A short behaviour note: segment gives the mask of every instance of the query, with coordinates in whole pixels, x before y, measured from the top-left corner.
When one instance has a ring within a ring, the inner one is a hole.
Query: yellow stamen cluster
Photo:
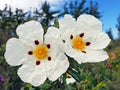
[[[33,51],[33,55],[39,60],[44,59],[48,57],[48,50],[47,46],[43,45],[37,45],[35,49]]]
[[[74,49],[82,51],[85,49],[86,44],[81,37],[77,36],[76,37],[72,39],[72,45]]]

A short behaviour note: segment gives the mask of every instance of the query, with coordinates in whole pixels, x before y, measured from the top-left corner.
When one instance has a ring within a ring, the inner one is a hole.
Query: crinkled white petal
[[[83,29],[84,31],[92,34],[93,32],[94,34],[97,33],[102,32],[102,22],[93,16],[91,15],[82,14],[84,15],[81,15],[78,17],[76,27]]]
[[[63,52],[66,52],[64,51],[64,48],[65,47],[64,44],[61,38],[60,37],[59,29],[55,28],[55,27],[51,27],[47,30],[47,33],[45,34],[45,42],[46,44],[51,44],[51,51],[53,51],[55,53],[56,52],[59,51],[59,50]],[[58,45],[60,45],[58,46]],[[55,50],[55,49],[57,49]],[[60,49],[58,50],[58,49]],[[58,48],[59,47],[59,48]],[[56,50],[57,50],[57,51]]]
[[[57,53],[56,56],[57,57],[54,56],[53,57],[51,56],[52,60],[50,61],[46,60],[45,65],[46,63],[46,66],[47,76],[49,80],[54,81],[58,79],[62,74],[66,72],[69,66],[69,63],[67,57],[63,54],[59,52],[55,52]],[[54,57],[55,57],[55,58],[52,58]]]
[[[12,65],[10,66],[15,66],[23,64],[27,59],[26,60],[27,56],[27,51],[24,44],[18,39],[16,38],[12,38],[8,40],[6,46],[5,58],[8,64]]]
[[[29,45],[34,46],[34,41],[37,40],[41,43],[43,43],[43,34],[44,32],[42,27],[40,23],[36,21],[29,21],[23,24],[18,26],[16,31],[17,33],[17,34],[21,40],[25,43]]]
[[[58,28],[54,27],[49,27],[45,35],[45,37],[51,37],[56,38],[60,38],[60,30]]]
[[[38,65],[38,66],[33,63],[30,62],[23,65],[18,69],[18,76],[20,77],[23,82],[29,83],[33,85],[34,86],[38,86],[42,84],[43,84],[47,77],[46,74],[44,62],[41,61],[40,65]]]
[[[76,59],[77,58],[79,57],[84,59],[85,57],[84,58],[84,53],[82,53],[82,52],[77,50],[72,47],[72,45],[71,40],[68,39],[65,43],[65,51],[67,55],[73,58],[77,60],[76,61],[80,64],[81,64],[81,60]]]
[[[60,21],[59,19],[59,23],[60,29],[59,27],[60,31],[61,37],[63,40],[67,40],[65,39],[69,38],[70,34],[71,36],[71,31],[75,30],[75,26],[76,22],[74,18],[70,15],[67,15],[67,13],[64,17],[64,19],[63,17]]]
[[[65,47],[64,44],[60,38],[55,38],[47,36],[45,36],[45,42],[46,44],[50,44],[50,49],[49,53],[51,54],[56,54],[56,52],[60,52],[65,53],[64,48]],[[53,56],[54,56],[55,55],[53,55]]]
[[[68,59],[64,53],[64,47],[61,42],[60,39],[56,38],[58,39],[55,38],[47,37],[45,39],[45,43],[46,43],[50,44],[50,48],[48,54],[51,58],[51,61],[49,61],[47,60],[45,64],[46,64],[47,75],[49,79],[49,80],[54,81],[59,78],[62,74],[66,72],[66,71],[69,66],[69,64]]]
[[[75,34],[76,33],[75,35],[80,35],[78,34],[84,33],[84,37],[83,38],[85,39],[91,37],[95,37],[100,33],[102,32],[102,25],[101,21],[100,21],[93,16],[89,15],[81,15],[78,19],[75,26],[73,27],[76,27],[74,31]],[[73,32],[71,33],[72,35],[73,33]]]
[[[75,33],[76,31],[76,34],[84,33],[91,36],[95,36],[99,33],[102,32],[102,22],[93,16],[91,15],[82,14],[84,15],[80,15],[78,19],[77,20],[76,22],[74,19],[71,15],[65,15],[64,18],[63,18],[59,21],[60,27],[60,31],[61,37],[63,40],[67,40],[70,36],[70,35]]]
[[[106,48],[109,44],[111,40],[108,35],[102,32],[100,33],[95,37],[91,37],[93,36],[87,38],[87,39],[84,41],[89,42],[91,43],[89,47],[88,45],[86,48],[93,49],[102,49]]]
[[[87,56],[86,61],[87,62],[100,62],[105,60],[108,59],[109,56],[108,55],[106,51],[102,50],[86,50],[87,54],[86,52],[86,58]]]
[[[108,57],[107,51],[106,53],[104,50],[85,50],[86,52],[86,54],[84,54],[84,58],[81,58],[81,56],[76,57],[75,60],[77,60],[78,62],[78,60],[82,62],[80,63],[93,62],[100,62],[106,60]]]
[[[67,55],[75,59],[79,64],[87,62],[98,62],[103,61],[108,58],[108,57],[107,53],[103,50],[99,50],[87,49],[83,50],[87,53],[82,53],[82,52],[72,48],[72,45],[70,40],[67,40],[65,44],[65,51]]]

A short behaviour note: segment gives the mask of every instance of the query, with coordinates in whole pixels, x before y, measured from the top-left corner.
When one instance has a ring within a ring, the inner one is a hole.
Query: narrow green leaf
[[[80,82],[81,80],[80,74],[76,71],[70,68],[67,70],[67,74],[68,72],[76,81]]]

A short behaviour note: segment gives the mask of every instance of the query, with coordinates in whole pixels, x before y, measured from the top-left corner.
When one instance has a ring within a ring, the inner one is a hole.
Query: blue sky
[[[114,36],[116,37],[115,33],[116,35],[116,27],[115,27],[117,23],[117,19],[120,13],[120,0],[94,0],[92,1],[97,1],[99,4],[99,9],[102,13],[103,17],[101,19],[103,23],[103,30],[105,31],[107,29],[112,28]]]
[[[99,4],[99,10],[103,16],[101,19],[104,24],[104,29],[108,29],[109,27],[114,28],[115,28],[115,24],[117,23],[117,18],[120,13],[120,0],[92,0],[93,1],[97,1]],[[91,0],[89,0],[87,0],[89,1]]]
[[[113,32],[113,34],[115,37],[116,39],[117,35],[117,30],[115,26],[117,23],[117,18],[120,13],[120,0],[92,0],[93,1],[97,1],[99,5],[99,10],[103,16],[101,19],[101,20],[103,23],[103,31],[107,31],[105,30],[111,28]],[[26,10],[30,10],[30,8],[34,8],[33,9],[41,5],[39,4],[44,1],[46,0],[0,0],[0,9],[3,9],[6,3],[7,4],[11,5],[11,6],[13,9],[18,8],[20,8]],[[70,1],[71,0],[47,0],[51,5],[53,9],[61,7],[65,2]],[[89,5],[89,1],[91,0],[88,0],[87,1],[86,5]]]

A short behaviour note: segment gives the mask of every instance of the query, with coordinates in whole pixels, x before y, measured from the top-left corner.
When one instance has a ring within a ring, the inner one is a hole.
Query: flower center
[[[43,45],[39,45],[41,44],[37,45],[35,49],[33,51],[33,55],[40,61],[42,59],[44,59],[48,57],[48,50],[47,46]]]
[[[79,36],[76,36],[76,37],[72,39],[72,44],[73,48],[78,50],[83,51],[85,49],[86,45],[86,44],[83,39]]]

